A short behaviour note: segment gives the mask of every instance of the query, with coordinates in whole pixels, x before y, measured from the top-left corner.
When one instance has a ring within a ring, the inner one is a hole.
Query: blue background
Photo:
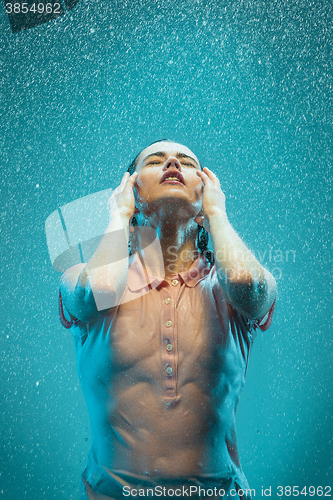
[[[51,267],[45,238],[44,221],[54,210],[72,200],[116,185],[135,154],[154,140],[166,137],[185,144],[219,176],[226,197],[228,218],[246,243],[277,278],[279,295],[272,329],[256,337],[245,387],[237,413],[239,445],[242,465],[251,487],[256,489],[256,498],[261,498],[261,486],[272,487],[272,498],[277,498],[276,486],[333,486],[332,317],[331,274],[332,186],[332,111],[331,36],[332,3],[328,0],[214,0],[148,1],[142,0],[99,2],[84,0],[62,19],[13,35],[2,3],[0,7],[1,41],[1,230],[2,251],[1,296],[1,453],[0,500],[77,500],[80,479],[90,443],[89,419],[76,374],[74,347],[70,332],[61,327],[57,313],[57,290],[60,276]]]

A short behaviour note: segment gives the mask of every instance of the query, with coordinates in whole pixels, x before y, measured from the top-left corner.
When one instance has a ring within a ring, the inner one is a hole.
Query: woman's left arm
[[[196,173],[202,180],[204,185],[203,192],[203,209],[201,214],[194,220],[210,232],[213,244],[218,279],[226,300],[248,318],[253,319],[262,319],[269,311],[276,297],[277,291],[275,279],[259,262],[243,242],[231,225],[227,217],[225,206],[225,196],[221,189],[219,180],[214,173],[205,167],[202,171]]]

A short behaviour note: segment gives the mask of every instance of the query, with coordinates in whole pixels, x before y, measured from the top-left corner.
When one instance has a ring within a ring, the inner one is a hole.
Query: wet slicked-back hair
[[[197,240],[197,247],[202,255],[212,264],[214,263],[214,255],[208,248],[209,233],[201,226],[198,225]],[[141,150],[136,156],[126,171],[132,175],[135,171],[137,165],[137,161],[139,156],[143,150]],[[161,142],[176,142],[169,139],[162,139],[155,141],[148,145],[145,149],[153,144]],[[138,226],[138,222],[134,214],[131,223],[134,226]],[[132,255],[131,245],[129,240],[129,251]]]

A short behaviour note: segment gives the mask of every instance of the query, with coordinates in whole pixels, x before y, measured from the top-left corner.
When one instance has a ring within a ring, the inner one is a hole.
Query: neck
[[[143,258],[147,271],[153,274],[161,275],[161,269],[164,265],[164,274],[166,279],[170,278],[175,274],[188,270],[198,255],[196,244],[198,225],[192,220],[185,223],[162,221],[158,226],[154,228],[158,236],[159,241],[154,244],[150,244],[144,231],[140,233],[137,249]],[[163,257],[163,263],[160,261]]]

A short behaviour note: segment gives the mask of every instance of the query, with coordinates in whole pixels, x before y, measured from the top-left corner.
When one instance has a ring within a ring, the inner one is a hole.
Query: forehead
[[[138,167],[147,156],[158,152],[162,152],[169,156],[177,156],[178,153],[184,154],[194,159],[200,165],[199,161],[195,154],[187,147],[178,143],[172,142],[160,142],[153,144],[148,147],[142,151],[138,157],[137,162]]]

